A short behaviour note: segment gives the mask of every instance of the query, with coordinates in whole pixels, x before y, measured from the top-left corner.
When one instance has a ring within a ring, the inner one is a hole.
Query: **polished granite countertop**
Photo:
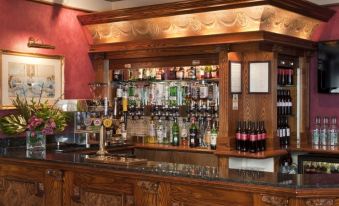
[[[313,174],[293,175],[277,173],[273,173],[258,171],[240,170],[230,169],[226,171],[220,171],[215,167],[171,163],[148,161],[146,164],[125,166],[121,165],[115,165],[99,163],[93,163],[86,160],[87,155],[76,153],[59,153],[54,150],[48,150],[44,152],[29,152],[24,149],[2,148],[0,151],[0,158],[20,160],[27,160],[60,163],[70,165],[76,165],[94,168],[109,169],[117,171],[122,171],[173,177],[182,177],[217,182],[236,183],[260,185],[294,189],[311,188],[339,188],[339,174]]]

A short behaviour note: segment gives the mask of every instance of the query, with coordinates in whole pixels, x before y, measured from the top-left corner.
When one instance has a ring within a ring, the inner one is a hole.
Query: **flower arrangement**
[[[55,105],[49,105],[47,101],[41,103],[41,94],[38,101],[36,101],[32,98],[29,102],[26,98],[21,98],[18,96],[12,101],[14,106],[16,109],[16,113],[5,116],[0,119],[0,129],[4,134],[11,135],[17,135],[22,133],[26,131],[30,139],[31,143],[34,143],[46,135],[52,135],[58,132],[62,132],[65,128],[67,124],[67,118],[66,114],[59,109]]]

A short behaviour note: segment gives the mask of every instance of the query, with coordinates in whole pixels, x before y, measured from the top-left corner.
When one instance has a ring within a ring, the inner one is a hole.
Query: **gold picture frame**
[[[28,98],[36,98],[42,95],[42,101],[46,100],[51,103],[58,99],[63,98],[64,92],[64,56],[17,52],[6,50],[0,50],[0,109],[12,109],[11,100],[17,96],[15,95],[24,96]]]

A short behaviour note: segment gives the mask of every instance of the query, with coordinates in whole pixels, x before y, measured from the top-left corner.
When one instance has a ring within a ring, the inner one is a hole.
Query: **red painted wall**
[[[339,119],[339,94],[321,94],[317,92],[317,54],[315,53],[311,61],[310,85],[310,109],[311,127],[313,127],[315,118],[317,115],[324,116],[337,116]],[[313,40],[316,41],[335,40],[339,40],[339,6],[332,7],[332,9],[338,12],[331,19],[327,24],[323,24],[317,28],[313,36]]]
[[[25,0],[0,0],[0,49],[4,49],[23,52],[37,53],[59,55],[65,56],[65,98],[86,98],[90,97],[89,89],[87,83],[94,80],[94,72],[88,54],[89,46],[81,26],[76,17],[83,12],[81,12],[56,6],[42,4]],[[27,41],[30,36],[41,39],[44,42],[56,46],[56,50],[27,48]]]

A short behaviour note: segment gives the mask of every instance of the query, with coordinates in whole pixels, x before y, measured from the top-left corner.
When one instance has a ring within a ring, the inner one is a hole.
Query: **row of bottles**
[[[278,71],[277,77],[277,81],[278,85],[284,86],[286,85],[290,86],[293,85],[294,79],[294,69],[295,65],[294,60],[293,60],[289,58],[281,58],[278,62],[278,66],[277,73]]]
[[[339,173],[339,165],[335,163],[316,162],[315,162],[305,161],[303,164],[303,170],[305,174],[335,174]]]
[[[256,122],[257,123],[250,121],[238,121],[238,124],[236,132],[236,150],[244,152],[250,152],[252,153],[264,151],[266,150],[266,140],[267,136],[266,131],[264,125],[264,121]]]
[[[161,118],[156,120],[152,118],[149,123],[149,130],[146,142],[152,144],[170,144],[174,146],[181,146],[179,145],[194,147],[202,147],[209,148],[215,150],[216,148],[218,129],[218,122],[214,119],[209,118],[207,119],[200,118],[198,119],[192,117],[190,121],[185,118],[179,118],[176,117],[172,118]]]
[[[124,70],[115,69],[113,75],[113,81],[134,81],[155,80],[159,81],[166,80],[196,80],[211,79],[215,79],[219,77],[219,67],[216,65],[207,65],[203,66],[194,66],[174,67],[152,68],[129,69],[125,75]]]
[[[277,114],[278,116],[287,115],[292,115],[292,110],[293,106],[292,99],[290,94],[290,90],[277,90]]]
[[[179,111],[181,106],[185,106],[185,113],[193,117],[197,117],[201,116],[206,117],[215,117],[218,115],[219,97],[219,85],[215,82],[204,82],[206,81],[196,82],[173,81],[171,82],[139,82],[141,83],[130,82],[116,85],[116,97],[114,100],[113,106],[114,116],[121,116],[122,107],[126,107],[125,109],[131,118],[144,116],[148,110],[148,116],[163,117],[174,117],[180,116]],[[146,107],[151,107],[147,110],[146,112]],[[124,103],[127,105],[122,105]]]
[[[325,117],[321,118],[322,117],[316,117],[315,121],[315,125],[314,128],[312,132],[312,144],[315,146],[321,145],[324,146],[338,146],[338,139],[337,122],[337,118],[335,117],[331,117],[331,123],[329,117]],[[320,120],[322,119],[323,121]]]
[[[291,131],[291,130],[288,123],[288,117],[278,117],[277,126],[277,136],[279,139],[280,143],[280,147],[282,148],[286,148],[290,145]]]

